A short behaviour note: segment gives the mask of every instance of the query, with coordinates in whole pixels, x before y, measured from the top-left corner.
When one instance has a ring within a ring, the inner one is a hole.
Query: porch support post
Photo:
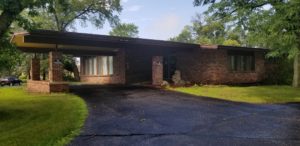
[[[31,59],[31,65],[30,72],[31,80],[40,80],[40,59],[35,56],[35,57]]]
[[[61,52],[51,51],[53,52],[49,52],[49,81],[52,82],[62,82],[63,80],[63,65],[61,61],[62,61],[62,54]]]
[[[156,86],[158,86],[162,84],[163,80],[163,57],[161,56],[153,56],[152,59],[152,84]]]

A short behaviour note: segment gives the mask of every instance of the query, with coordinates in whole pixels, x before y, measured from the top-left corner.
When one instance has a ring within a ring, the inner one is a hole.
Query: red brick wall
[[[120,49],[118,53],[114,56],[113,65],[113,75],[105,76],[97,76],[83,75],[84,69],[84,57],[81,57],[81,73],[80,78],[82,82],[92,83],[99,84],[125,84],[125,53],[124,49]]]
[[[60,52],[49,52],[49,80],[52,82],[59,82],[63,81],[63,64],[61,63],[62,59],[62,53]]]
[[[155,85],[161,85],[163,81],[163,57],[161,56],[153,56],[152,61],[152,84]]]
[[[229,62],[227,50],[221,49],[196,49],[192,51],[182,51],[175,53],[177,60],[177,69],[181,71],[182,77],[183,80],[197,83],[210,84],[229,84],[248,83],[252,83],[261,81],[264,77],[265,68],[264,57],[264,52],[255,52],[255,72],[231,72],[229,69]],[[168,54],[168,52],[161,52],[165,49],[147,48],[129,48],[131,49],[121,50],[114,58],[114,75],[110,76],[89,76],[81,75],[81,81],[86,82],[100,84],[115,84],[136,83],[147,82],[151,83],[153,70],[152,69],[152,56],[160,56]],[[83,62],[84,56],[81,61],[81,67],[85,67],[84,66]]]
[[[27,83],[27,89],[29,92],[42,93],[60,92],[68,92],[69,90],[69,85],[66,83],[53,82],[51,83],[48,81],[38,81],[28,80]]]
[[[191,53],[189,52],[185,52],[177,53],[177,66],[178,70],[180,70],[182,74],[182,78],[187,81],[198,83],[209,84],[228,84],[249,83],[253,83],[261,81],[263,79],[265,70],[264,63],[264,52],[255,52],[255,72],[231,72],[229,69],[229,60],[227,50],[207,49],[198,49]]]
[[[31,67],[30,71],[31,79],[34,80],[40,80],[40,59],[38,58],[32,58],[31,63]]]

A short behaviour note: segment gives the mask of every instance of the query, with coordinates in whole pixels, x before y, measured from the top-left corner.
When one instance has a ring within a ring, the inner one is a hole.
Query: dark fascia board
[[[257,51],[268,52],[269,50],[270,49],[263,48],[259,48],[245,47],[234,46],[230,46],[218,45],[217,48],[220,49],[234,50],[247,51]]]
[[[102,55],[115,56],[116,54],[116,52],[106,51],[93,51],[91,50],[87,51],[75,49],[65,49],[63,50],[59,50],[59,51],[64,53],[65,54],[71,54],[77,56],[88,55],[92,56],[97,55]],[[17,48],[24,52],[31,53],[47,53],[51,51],[53,51],[53,49],[36,49],[25,47],[19,47]]]
[[[46,43],[59,44],[72,45],[87,46],[115,48],[130,48],[134,47],[145,48],[149,48],[153,47],[158,48],[165,48],[200,49],[220,49],[248,51],[261,51],[268,52],[269,49],[260,48],[242,47],[233,46],[215,45],[211,45],[211,46],[195,44],[175,42],[169,41],[157,40],[149,39],[135,38],[123,37],[103,35],[72,32],[61,32],[49,30],[35,30],[25,34],[25,42],[36,43]]]
[[[86,45],[93,46],[100,46],[116,48],[124,47],[143,46],[156,47],[156,46],[160,47],[175,48],[199,48],[199,45],[197,44],[182,43],[176,42],[157,40],[148,39],[134,38],[122,37],[103,35],[90,34],[71,32],[62,32],[46,30],[37,30],[35,31],[29,32],[25,37],[25,42],[38,43],[45,43],[62,44],[75,45],[88,46]]]

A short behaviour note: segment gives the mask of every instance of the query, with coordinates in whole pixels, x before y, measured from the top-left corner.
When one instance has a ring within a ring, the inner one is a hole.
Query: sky
[[[121,0],[121,2],[123,9],[119,16],[121,23],[134,23],[139,29],[139,38],[146,38],[151,39],[166,40],[179,34],[185,25],[190,25],[193,17],[197,13],[202,13],[207,8],[203,7],[193,7],[193,0]],[[111,28],[107,22],[102,29],[98,29],[91,25],[84,27],[79,26],[81,25],[76,26],[76,32],[99,34],[107,35]]]

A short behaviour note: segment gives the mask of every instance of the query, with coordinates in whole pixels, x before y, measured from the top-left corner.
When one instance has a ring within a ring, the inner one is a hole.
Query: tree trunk
[[[299,87],[300,81],[300,54],[298,53],[294,58],[294,65],[293,69],[294,68],[293,83],[293,87]]]

